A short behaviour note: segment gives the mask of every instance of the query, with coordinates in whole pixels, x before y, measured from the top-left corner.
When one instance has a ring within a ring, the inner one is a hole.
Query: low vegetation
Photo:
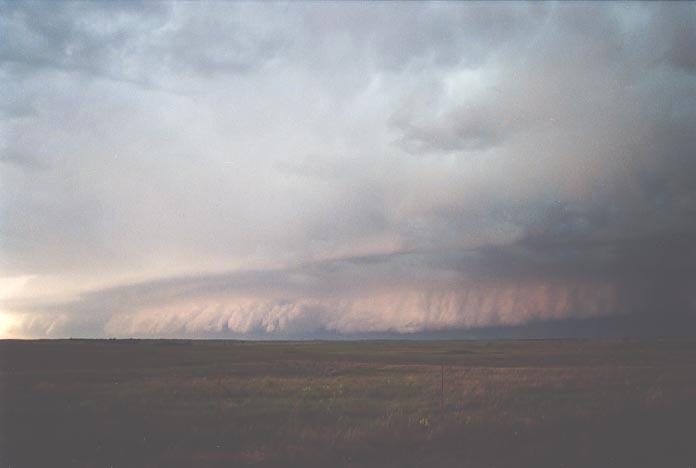
[[[301,466],[440,467],[696,467],[695,429],[696,413],[696,341],[562,341],[474,342],[445,341],[281,342],[118,340],[62,340],[58,341],[5,341],[0,343],[0,467],[66,466],[75,467]]]

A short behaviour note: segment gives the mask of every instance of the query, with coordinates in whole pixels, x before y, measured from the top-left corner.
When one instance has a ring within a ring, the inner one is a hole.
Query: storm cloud
[[[696,320],[696,52],[696,6],[692,3],[351,3],[57,3],[0,3],[0,334],[7,337],[90,336],[303,337],[385,332],[398,334],[569,321],[623,318],[627,330],[692,331]]]

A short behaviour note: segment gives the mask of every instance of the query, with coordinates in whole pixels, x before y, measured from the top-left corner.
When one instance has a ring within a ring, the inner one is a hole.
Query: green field
[[[281,342],[201,341],[62,340],[57,341],[0,341],[0,467],[33,467],[336,466],[403,467],[696,467],[696,341],[419,341]],[[444,366],[444,395],[441,387]]]

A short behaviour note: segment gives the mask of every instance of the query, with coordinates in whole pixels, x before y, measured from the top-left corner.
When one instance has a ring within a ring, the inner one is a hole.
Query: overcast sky
[[[0,2],[0,337],[147,336],[311,337],[326,334],[348,337],[366,333],[413,333],[584,320],[623,317],[631,329],[696,330],[696,3],[368,3]]]

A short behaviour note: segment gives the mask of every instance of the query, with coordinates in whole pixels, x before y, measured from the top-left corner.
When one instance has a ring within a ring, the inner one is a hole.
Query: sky
[[[583,334],[695,334],[696,323],[696,2],[626,3],[218,2],[1,2],[0,15],[0,338],[106,337],[289,338],[387,336],[438,336],[489,330],[493,337],[542,324],[547,336]]]

